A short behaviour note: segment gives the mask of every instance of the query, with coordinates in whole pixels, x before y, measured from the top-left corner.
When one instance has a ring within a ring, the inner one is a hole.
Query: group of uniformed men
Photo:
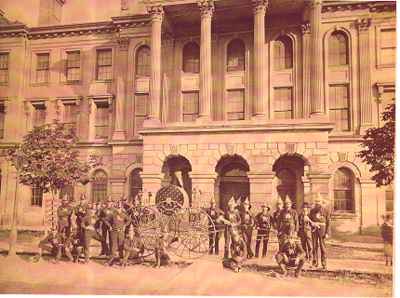
[[[107,264],[112,266],[119,259],[121,265],[126,266],[129,256],[140,260],[144,250],[144,246],[136,228],[136,220],[135,207],[141,204],[141,194],[131,201],[123,198],[118,202],[108,199],[103,206],[101,203],[92,204],[88,204],[85,195],[82,195],[77,205],[73,207],[67,197],[63,198],[61,204],[57,210],[57,228],[52,229],[45,239],[42,240],[39,244],[40,251],[38,256],[39,260],[43,251],[52,253],[55,257],[56,262],[60,259],[63,254],[71,261],[78,262],[83,252],[85,263],[89,262],[91,255],[91,242],[93,238],[101,243],[101,250],[100,257],[108,257]]]
[[[225,244],[223,265],[232,269],[236,272],[240,271],[244,258],[253,258],[252,243],[253,229],[257,230],[255,249],[255,257],[259,258],[261,245],[262,247],[261,257],[266,257],[271,229],[276,231],[278,243],[278,251],[275,258],[283,274],[287,274],[289,268],[295,268],[295,276],[299,276],[305,261],[312,262],[313,267],[318,267],[320,254],[322,268],[326,270],[326,250],[325,239],[329,236],[330,216],[328,211],[322,205],[319,195],[312,207],[305,201],[299,214],[292,206],[292,202],[287,196],[284,201],[278,199],[276,209],[271,215],[269,206],[261,205],[261,211],[254,216],[250,210],[251,206],[248,199],[236,201],[233,197],[228,202],[227,210],[224,212],[217,208],[215,202],[211,201],[207,212],[210,218],[209,227],[209,254],[219,254],[219,243],[222,232],[224,232]],[[295,238],[300,237],[300,244]]]

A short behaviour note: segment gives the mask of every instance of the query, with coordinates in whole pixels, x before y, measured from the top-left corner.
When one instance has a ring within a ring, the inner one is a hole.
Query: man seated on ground
[[[168,233],[164,230],[161,235],[159,237],[156,242],[155,253],[155,258],[156,264],[155,262],[155,267],[160,268],[161,266],[165,266],[169,264],[170,260],[170,258],[168,254],[166,249],[168,245],[167,241],[167,237]]]
[[[54,258],[54,262],[57,263],[61,259],[63,251],[69,260],[72,261],[73,259],[71,252],[71,247],[69,239],[66,235],[59,232],[55,229],[51,229],[47,236],[39,242],[39,252],[35,259],[36,262],[40,260],[44,252],[50,253]]]
[[[244,239],[243,239],[238,231],[233,230],[231,233],[231,258],[224,258],[223,263],[223,267],[231,269],[236,272],[240,272],[241,271],[243,262],[247,255],[246,246]]]
[[[124,267],[128,264],[128,260],[130,257],[136,259],[136,263],[142,263],[143,261],[144,245],[141,239],[140,238],[138,231],[131,226],[129,229],[128,234],[126,237],[124,241],[123,248],[123,255],[122,266]]]
[[[299,278],[303,266],[305,261],[304,258],[304,251],[299,243],[295,239],[293,235],[292,235],[282,244],[281,251],[276,254],[275,258],[281,270],[283,275],[286,276],[288,272],[288,268],[296,268],[295,272],[295,276]]]

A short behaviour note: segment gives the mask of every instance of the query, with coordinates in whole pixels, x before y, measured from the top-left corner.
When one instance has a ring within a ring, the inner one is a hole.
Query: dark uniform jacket
[[[290,235],[292,233],[297,233],[298,229],[298,216],[296,211],[292,209],[287,210],[283,208],[279,215],[277,222],[278,234]]]
[[[281,249],[281,253],[287,256],[289,260],[289,261],[294,259],[297,257],[301,257],[304,255],[304,251],[300,244],[297,241],[292,243],[290,241],[286,241],[283,245]]]
[[[299,216],[299,231],[298,233],[300,237],[306,236],[311,237],[311,233],[313,229],[312,225],[311,224],[309,215],[306,216],[303,212]]]
[[[119,211],[115,211],[112,216],[111,218],[111,222],[112,230],[120,232],[124,231],[125,227],[130,223],[131,219],[123,212]]]
[[[392,244],[393,242],[393,227],[390,225],[386,223],[383,223],[381,226],[381,234],[384,242],[387,243]]]
[[[106,227],[111,229],[112,225],[112,221],[113,215],[114,215],[116,211],[114,208],[109,208],[108,207],[101,209],[101,210],[99,214],[99,218],[100,218],[102,223],[106,225]]]
[[[278,219],[280,214],[282,210],[275,210],[272,215],[272,227],[276,230],[278,230]]]
[[[321,207],[314,207],[310,212],[310,219],[315,223],[319,223],[320,227],[315,230],[317,231],[314,231],[320,235],[318,236],[325,237],[326,233],[329,233],[330,229],[330,215],[328,211],[325,208]]]
[[[257,230],[258,228],[259,233],[266,234],[270,231],[272,224],[272,217],[269,213],[265,214],[264,214],[261,212],[257,214],[255,218],[255,223]]]
[[[242,210],[240,213],[241,223],[242,227],[245,228],[250,228],[254,226],[254,218],[251,212],[249,211]]]
[[[77,216],[77,222],[80,223],[82,222],[83,217],[85,217],[88,211],[88,205],[86,204],[78,204],[80,205],[76,206],[74,211],[76,216]]]

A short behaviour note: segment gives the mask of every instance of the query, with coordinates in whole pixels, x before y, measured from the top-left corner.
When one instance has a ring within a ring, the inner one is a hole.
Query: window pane
[[[111,48],[106,50],[98,50],[97,53],[97,80],[111,80],[112,78],[112,52]]]
[[[48,70],[49,68],[49,55],[48,53],[44,53],[42,54],[37,54],[37,70]]]
[[[72,130],[74,133],[76,129],[76,125],[77,119],[78,109],[76,104],[65,104],[64,107],[64,124],[65,128]]]
[[[354,194],[353,187],[354,183],[353,174],[349,170],[344,168],[339,168],[336,172],[334,176],[334,207],[335,211],[341,211],[354,212]]]
[[[0,83],[8,83],[8,70],[6,69],[0,69]]]
[[[104,139],[108,137],[109,131],[109,109],[108,105],[104,104],[97,104],[95,131],[96,137],[96,138],[100,139]]]
[[[293,117],[292,88],[288,88],[286,87],[284,88],[275,88],[274,93],[274,115],[276,119],[292,119]]]
[[[227,71],[244,71],[245,69],[245,48],[244,44],[241,40],[237,39],[235,39],[229,43],[227,50]]]
[[[195,43],[191,42],[191,43],[186,44],[183,50],[183,71],[187,73],[199,73],[200,63],[200,51],[199,46]]]
[[[329,114],[330,120],[334,122],[335,126],[334,130],[339,131],[349,131],[350,129],[349,105],[349,101],[348,86],[347,85],[336,85],[330,86],[329,93]]]
[[[348,63],[348,44],[346,35],[340,32],[333,32],[329,39],[329,65],[333,66],[342,65],[347,65]]]
[[[227,95],[228,102],[227,111],[227,116],[228,120],[243,120],[244,118],[244,113],[245,101],[244,90],[228,90]]]
[[[39,105],[34,105],[34,126],[41,126],[45,124],[46,118],[46,106],[41,104],[37,104]]]
[[[194,120],[198,117],[199,109],[199,93],[197,92],[184,92],[183,95],[183,121],[185,122],[196,121]]]
[[[101,202],[106,200],[107,196],[107,191],[108,179],[106,174],[104,171],[100,170],[101,171],[96,171],[93,177],[92,184],[92,202]]]
[[[32,190],[31,205],[33,206],[37,206],[41,207],[42,206],[43,198],[43,190],[41,188],[37,187],[33,187]]]
[[[130,185],[131,189],[130,190],[130,194],[131,198],[135,198],[137,194],[141,191],[142,191],[142,179],[140,175],[141,171],[140,169],[137,169],[133,170],[130,176]]]
[[[0,53],[0,69],[5,70],[3,69],[8,69],[9,59],[9,53]]]
[[[148,115],[150,102],[149,99],[149,94],[136,94],[135,97],[135,132],[136,136],[138,134],[137,132],[143,128],[143,123],[147,115]]]
[[[79,51],[75,51],[73,52],[67,52],[67,66],[66,73],[67,81],[76,81],[80,80],[80,53]]]
[[[284,36],[277,39],[274,43],[274,48],[273,52],[274,60],[274,69],[276,70],[280,70],[289,69],[293,67],[293,54],[292,43],[291,41],[288,37]]]
[[[390,28],[392,29],[382,29],[380,33],[381,44],[381,48],[396,47],[396,32],[394,28]]]
[[[136,57],[136,75],[139,76],[150,76],[150,48],[146,46],[142,46],[137,52]]]

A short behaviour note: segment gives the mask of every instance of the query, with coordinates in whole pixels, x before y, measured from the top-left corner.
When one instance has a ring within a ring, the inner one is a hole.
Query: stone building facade
[[[394,1],[250,0],[189,0],[97,1],[97,6],[89,7],[66,0],[34,0],[26,16],[19,10],[18,3],[6,0],[0,6],[0,146],[3,151],[1,158],[0,224],[4,229],[10,225],[15,195],[18,199],[18,225],[25,229],[43,229],[50,202],[49,195],[16,183],[16,172],[5,159],[4,150],[18,141],[34,126],[58,120],[76,130],[82,158],[91,154],[101,156],[104,165],[91,171],[89,184],[75,186],[72,193],[75,198],[84,192],[93,202],[108,197],[134,196],[141,189],[152,198],[163,183],[175,183],[187,190],[192,206],[213,196],[222,209],[230,197],[249,197],[255,210],[263,203],[273,206],[278,198],[288,195],[298,208],[319,192],[331,208],[336,230],[355,231],[378,224],[383,213],[393,210],[393,191],[391,187],[376,188],[368,168],[357,156],[362,135],[369,127],[382,125],[379,115],[394,98],[395,86],[396,17]]]

